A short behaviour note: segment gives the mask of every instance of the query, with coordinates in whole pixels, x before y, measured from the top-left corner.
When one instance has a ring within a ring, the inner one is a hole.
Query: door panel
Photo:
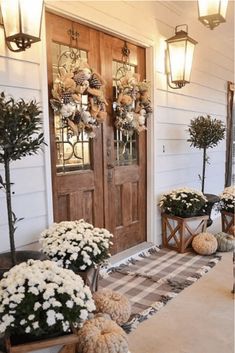
[[[72,28],[79,33],[78,46],[91,67],[102,75],[106,82],[106,97],[109,104],[107,108],[108,116],[102,127],[97,130],[96,136],[92,141],[82,134],[77,138],[71,135],[69,127],[67,129],[50,108],[51,161],[52,166],[53,201],[55,221],[84,219],[98,227],[107,227],[114,235],[114,245],[111,253],[116,253],[146,240],[146,133],[135,134],[129,139],[114,127],[114,120],[112,108],[113,96],[113,87],[115,72],[122,62],[122,48],[125,41],[52,14],[46,13],[47,32],[48,71],[49,91],[50,93],[53,85],[53,74],[55,80],[56,62],[60,53],[68,46],[76,46],[76,41],[71,41],[67,31]],[[135,45],[127,43],[130,50],[130,64],[133,72],[139,73],[142,81],[145,76],[145,50]]]
[[[69,129],[63,128],[63,133],[57,132],[62,129],[58,124],[58,119],[50,107],[50,124],[52,169],[53,199],[54,211],[54,219],[58,222],[62,220],[73,220],[83,218],[87,221],[93,223],[97,226],[104,227],[103,193],[102,146],[102,134],[101,129],[97,129],[96,137],[92,141],[81,134],[74,143],[76,148],[75,153],[84,160],[82,164],[74,155],[69,159],[71,145],[69,140],[76,138],[75,136],[68,137],[68,133]],[[55,79],[55,68],[60,55],[57,53],[58,49],[58,45],[62,45],[62,50],[69,46],[76,47],[77,43],[74,39],[72,42],[68,31],[72,29],[79,32],[78,46],[84,57],[87,52],[87,59],[91,67],[98,72],[100,71],[99,56],[96,54],[99,49],[99,33],[92,29],[82,25],[52,14],[48,13],[46,15],[47,40],[49,95],[53,86],[53,73]],[[61,144],[66,140],[65,147]],[[62,165],[57,161],[63,160]],[[61,139],[57,134],[63,135]]]
[[[122,145],[126,142],[124,136],[114,128],[114,120],[112,108],[112,104],[108,106],[109,117],[105,125],[104,140],[104,169],[106,173],[104,177],[105,203],[105,223],[114,235],[114,242],[113,253],[119,252],[146,240],[146,133],[142,132],[139,136],[134,133],[132,142],[131,140],[126,147],[131,158],[125,158],[119,159],[123,152],[119,153]],[[100,48],[101,60],[101,72],[107,83],[106,95],[109,102],[113,102],[113,78],[114,76],[113,69],[118,63],[122,62],[122,48],[124,45],[124,41],[101,32]],[[129,64],[134,68],[134,72],[139,73],[142,81],[145,76],[145,50],[134,45],[127,43],[130,50]]]

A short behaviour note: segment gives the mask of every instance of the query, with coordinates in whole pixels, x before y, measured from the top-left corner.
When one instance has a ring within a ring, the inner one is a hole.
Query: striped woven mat
[[[139,323],[145,320],[162,308],[167,302],[173,298],[185,288],[192,284],[211,269],[222,258],[216,255],[208,256],[201,256],[190,252],[182,254],[166,249],[153,248],[133,258],[129,259],[127,262],[117,267],[110,268],[106,274],[99,282],[99,288],[108,288],[123,294],[128,297],[132,305],[132,314],[129,320],[122,328],[128,333],[136,328]]]

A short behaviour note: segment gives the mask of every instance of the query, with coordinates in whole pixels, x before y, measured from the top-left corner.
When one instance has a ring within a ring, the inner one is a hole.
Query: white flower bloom
[[[36,315],[32,314],[28,316],[28,320],[32,321],[35,317],[35,316]]]
[[[31,329],[28,325],[25,330],[26,333],[30,333]]]
[[[55,315],[58,321],[59,320],[64,320],[64,315],[60,313],[56,313],[56,315]]]
[[[69,300],[65,303],[68,308],[73,308],[74,303],[72,302],[74,301]]]
[[[41,304],[38,302],[37,301],[34,305],[34,309],[35,311],[41,307]]]
[[[62,322],[63,330],[65,332],[67,332],[70,327],[69,323],[66,321],[64,322]]]
[[[54,310],[51,310],[47,311],[47,322],[48,326],[53,326],[56,322],[56,312]]]
[[[83,321],[87,320],[88,316],[88,314],[87,310],[82,309],[80,313],[80,317]]]
[[[9,326],[13,321],[14,323],[14,317],[12,315],[6,314],[2,317],[2,321],[6,324],[5,325]]]
[[[39,327],[39,323],[37,320],[35,323],[34,321],[32,325],[34,329],[40,328]]]
[[[4,323],[0,323],[0,333],[2,334],[6,331],[7,325]]]
[[[33,294],[37,296],[39,293],[38,289],[35,287],[30,287],[28,291]]]

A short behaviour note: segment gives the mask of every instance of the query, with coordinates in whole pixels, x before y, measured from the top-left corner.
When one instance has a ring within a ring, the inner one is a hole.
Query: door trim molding
[[[155,85],[155,72],[156,72],[154,63],[156,62],[156,43],[151,39],[136,31],[130,30],[130,27],[123,27],[123,25],[120,21],[120,26],[121,30],[114,30],[110,27],[105,26],[92,20],[87,13],[81,14],[77,16],[59,8],[55,5],[46,4],[46,10],[55,14],[75,20],[89,26],[120,38],[124,38],[131,42],[146,47],[146,79],[151,82],[152,103],[154,108],[156,100],[155,97],[156,92]],[[148,128],[147,133],[147,214],[147,241],[150,242],[157,243],[157,233],[156,229],[157,219],[157,214],[155,186],[155,160],[154,156],[156,135],[155,131],[156,127],[154,123],[154,111],[147,124]],[[40,67],[42,94],[42,103],[44,123],[44,134],[49,147],[50,146],[49,125],[48,93],[47,72],[46,34],[45,23],[45,14],[43,20],[41,50],[41,63]],[[51,179],[51,165],[50,150],[47,146],[45,154],[45,173],[46,193],[47,215],[48,225],[53,222],[52,184]]]
[[[97,21],[97,17],[92,16],[92,11],[89,13],[86,9],[82,9],[82,3],[80,10],[79,15],[75,14],[71,12],[61,8],[54,3],[52,4],[46,2],[46,11],[50,12],[54,14],[62,16],[66,18],[80,22],[80,23],[91,27],[95,29],[111,35],[116,36],[122,39],[126,39],[134,44],[140,45],[144,47],[149,47],[154,45],[154,41],[150,38],[137,31],[130,28],[132,27],[120,22],[120,29],[114,29],[113,23],[111,18],[105,14],[103,14],[107,20],[101,23]],[[98,10],[93,9],[93,13]],[[105,22],[108,25],[104,25]]]
[[[41,52],[40,50],[41,55],[40,60],[41,64],[40,66],[41,88],[42,86],[41,92],[41,96],[43,116],[43,129],[45,140],[47,144],[45,147],[44,159],[45,167],[45,175],[44,177],[46,189],[46,202],[47,222],[47,226],[53,223],[54,219],[53,208],[53,196],[52,198],[53,192],[52,184],[51,161],[50,144],[49,113],[49,108],[48,99],[49,95],[48,88],[48,81],[47,58],[46,34],[45,15],[45,8],[43,14],[42,29],[42,33],[41,37],[42,39]]]

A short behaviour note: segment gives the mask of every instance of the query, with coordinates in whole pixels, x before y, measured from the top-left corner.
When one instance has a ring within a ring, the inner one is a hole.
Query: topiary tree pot
[[[24,251],[16,251],[16,258],[17,264],[19,264],[26,261],[30,259],[37,260],[43,260],[47,259],[46,255],[39,251],[36,251],[26,250]],[[4,273],[8,271],[13,267],[12,265],[12,261],[11,252],[0,253],[0,279],[2,278]]]
[[[211,194],[204,194],[204,195],[207,199],[208,200],[206,210],[206,215],[210,216],[209,217],[207,221],[207,228],[211,226],[213,222],[212,218],[211,220],[211,215],[212,209],[215,204],[220,201],[220,199],[217,195]]]

